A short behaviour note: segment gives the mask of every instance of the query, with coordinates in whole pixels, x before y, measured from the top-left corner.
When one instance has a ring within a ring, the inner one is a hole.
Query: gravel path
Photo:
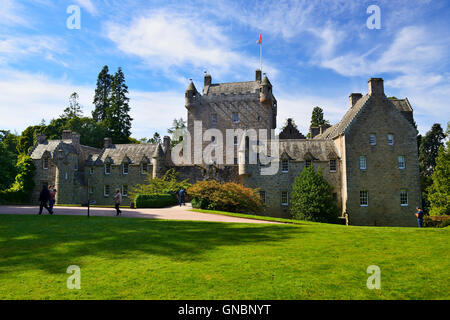
[[[188,204],[182,207],[176,206],[168,208],[140,209],[131,209],[121,208],[122,212],[122,217],[142,218],[153,219],[184,220],[203,221],[226,222],[249,223],[278,223],[269,221],[250,219],[241,218],[222,215],[203,213],[189,211],[192,207]],[[38,206],[0,206],[0,214],[24,214],[37,215],[39,209]],[[56,215],[87,215],[87,207],[63,207],[57,206],[53,208]],[[90,216],[106,216],[115,217],[115,208],[106,208],[90,207]],[[42,213],[48,215],[48,214],[45,208]]]

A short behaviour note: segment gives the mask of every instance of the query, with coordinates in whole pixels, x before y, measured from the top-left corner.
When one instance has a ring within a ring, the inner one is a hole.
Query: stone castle
[[[179,174],[180,179],[187,179],[191,182],[210,179],[235,182],[258,189],[266,208],[261,214],[279,217],[289,217],[290,190],[296,176],[307,166],[320,167],[324,176],[334,189],[333,194],[341,210],[342,216],[347,216],[349,224],[356,225],[397,226],[416,226],[414,210],[421,202],[417,142],[412,109],[408,99],[388,99],[384,92],[383,79],[371,78],[368,82],[368,94],[350,93],[348,110],[341,120],[332,126],[313,127],[310,131],[310,138],[306,139],[290,121],[279,134],[279,168],[275,175],[261,175],[261,164],[240,163],[236,146],[234,162],[225,164],[188,162],[184,164],[175,164],[172,159],[171,139],[166,136],[161,144],[116,144],[107,137],[102,150],[80,144],[80,137],[76,132],[64,131],[61,140],[48,140],[42,135],[37,135],[37,141],[30,154],[37,168],[35,178],[36,186],[32,196],[36,202],[42,185],[55,185],[58,191],[56,199],[57,204],[86,204],[88,197],[100,205],[110,205],[116,188],[121,188],[125,205],[129,204],[128,193],[133,185],[145,183],[148,174],[160,178],[169,168],[174,168]],[[185,106],[187,110],[187,130],[192,137],[196,129],[194,124],[201,120],[203,133],[212,128],[224,135],[226,129],[276,129],[277,101],[273,93],[271,81],[257,69],[254,81],[213,84],[211,75],[205,74],[203,92],[198,92],[192,80],[185,93]],[[211,136],[203,140],[203,148],[214,143],[216,136]],[[231,145],[238,145],[236,137]]]

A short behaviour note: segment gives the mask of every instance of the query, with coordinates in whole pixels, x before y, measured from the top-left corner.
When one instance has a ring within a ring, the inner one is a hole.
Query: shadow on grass
[[[192,261],[208,259],[207,253],[221,246],[236,246],[248,244],[265,244],[282,241],[290,238],[304,230],[297,226],[266,224],[247,224],[189,221],[160,220],[98,217],[51,216],[0,215],[0,273],[6,273],[16,268],[25,269],[40,269],[50,273],[61,272],[70,264],[75,263],[88,256],[111,259],[120,259],[132,257],[136,257],[140,254],[162,256],[181,261]]]

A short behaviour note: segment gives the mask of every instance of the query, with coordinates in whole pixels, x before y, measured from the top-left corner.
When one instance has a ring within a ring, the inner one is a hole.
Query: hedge
[[[168,206],[177,204],[177,199],[175,195],[173,194],[140,194],[142,195],[137,195],[135,199],[135,207],[138,208],[160,208]]]
[[[20,190],[3,190],[5,191],[0,191],[0,204],[4,204],[2,205],[8,204],[12,205],[13,204],[29,204],[30,200],[29,194],[27,192]]]

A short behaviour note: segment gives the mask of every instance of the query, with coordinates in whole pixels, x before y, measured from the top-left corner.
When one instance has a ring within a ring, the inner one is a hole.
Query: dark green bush
[[[177,203],[177,199],[175,195],[173,194],[150,194],[148,195],[144,194],[142,195],[137,195],[135,199],[135,207],[138,208],[160,208],[176,204]]]
[[[10,189],[8,190],[0,191],[0,204],[28,204],[29,202],[29,193],[26,192],[22,190],[14,190]]]

